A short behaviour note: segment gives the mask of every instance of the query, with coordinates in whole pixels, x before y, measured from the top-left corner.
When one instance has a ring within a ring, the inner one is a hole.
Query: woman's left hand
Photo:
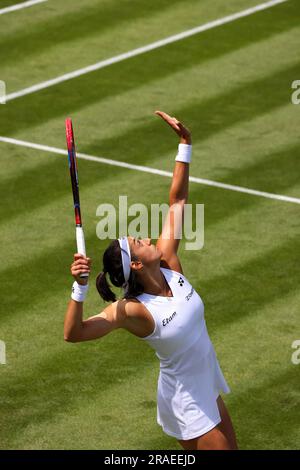
[[[169,116],[169,115],[164,112],[160,111],[155,111],[155,114],[159,116],[166,122],[170,125],[170,126],[177,134],[180,138],[180,142],[186,144],[190,145],[191,143],[191,135],[189,130],[179,121],[174,117]]]

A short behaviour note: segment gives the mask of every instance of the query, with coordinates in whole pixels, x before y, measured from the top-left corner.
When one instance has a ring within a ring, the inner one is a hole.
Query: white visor
[[[124,236],[118,239],[120,245],[122,261],[123,271],[125,282],[123,286],[125,288],[128,281],[130,276],[130,272],[131,268],[130,269],[131,260],[130,249],[127,237]]]

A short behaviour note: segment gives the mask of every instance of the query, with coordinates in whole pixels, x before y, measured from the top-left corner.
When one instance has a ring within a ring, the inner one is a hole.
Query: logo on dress
[[[177,312],[175,310],[170,317],[162,320],[162,325],[165,326],[172,321],[175,316],[176,316]]]
[[[194,292],[194,288],[192,287],[191,291],[189,293],[185,298],[188,302],[192,296]]]
[[[181,287],[184,283],[184,281],[182,277],[180,277],[178,281],[178,282],[180,285]]]

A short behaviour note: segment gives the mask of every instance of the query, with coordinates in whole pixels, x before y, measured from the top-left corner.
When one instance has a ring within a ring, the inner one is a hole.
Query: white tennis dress
[[[152,314],[155,324],[155,328],[151,335],[141,338],[149,343],[155,350],[160,362],[160,369],[157,394],[157,421],[162,427],[165,433],[178,439],[185,440],[192,439],[206,433],[217,425],[221,420],[216,401],[221,389],[226,394],[230,391],[219,365],[214,349],[208,334],[204,317],[204,306],[200,297],[182,273],[160,267],[162,272],[172,291],[173,297],[158,296],[144,293],[136,297],[148,310]]]

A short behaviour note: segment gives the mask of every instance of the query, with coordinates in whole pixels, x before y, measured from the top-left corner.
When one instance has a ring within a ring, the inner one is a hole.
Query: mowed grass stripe
[[[76,250],[71,207],[68,200],[66,196],[66,203],[56,203],[54,207],[48,207],[22,222],[22,217],[9,229],[3,228],[3,241],[10,255],[0,275],[5,291],[2,301],[3,308],[2,317],[9,329],[10,322],[15,317],[25,321],[24,305],[38,315],[42,306],[36,308],[37,302],[43,302],[46,289],[48,298],[51,293],[59,298],[65,297],[65,280],[70,276],[69,269],[73,254]],[[232,197],[221,198],[217,191],[209,194],[208,190],[199,193],[197,201],[197,194],[191,194],[190,202],[205,202],[205,247],[192,258],[184,249],[184,240],[181,244],[179,253],[186,274],[193,285],[202,287],[203,280],[213,287],[216,271],[223,276],[222,283],[226,284],[226,272],[230,269],[235,277],[237,271],[243,280],[243,270],[240,266],[242,260],[246,267],[257,261],[257,255],[263,256],[274,246],[282,246],[283,251],[285,240],[298,235],[297,226],[294,222],[298,214],[290,205],[288,211],[278,211],[277,204],[272,207],[261,201],[259,205],[247,204]],[[99,201],[114,203],[118,208],[118,201],[108,200],[103,196],[96,201],[87,197],[90,191],[86,191],[84,195],[85,206],[83,211],[85,224],[86,242],[89,255],[93,260],[93,275],[100,271],[102,264],[102,255],[109,242],[108,240],[100,241],[95,234],[97,218],[92,216]],[[148,191],[152,203],[164,201],[168,188],[161,188],[164,195],[152,197],[149,181],[143,191]],[[150,203],[142,197],[136,181],[130,180],[135,187],[139,196],[139,202]],[[284,264],[287,276],[292,279],[297,275]],[[112,193],[118,195],[113,182],[108,180]],[[15,286],[20,284],[23,286],[23,295]],[[207,265],[207,257],[212,260],[213,266]],[[249,249],[249,245],[257,245],[257,250]],[[29,300],[27,292],[35,292]],[[272,266],[272,255],[269,256],[269,265]],[[126,181],[120,183],[126,188]],[[44,278],[46,284],[40,282]],[[129,203],[137,201],[130,199]],[[94,279],[90,281],[94,286]],[[56,275],[57,270],[61,275]],[[49,292],[49,281],[51,288]]]
[[[27,30],[33,30],[39,27],[42,22],[46,28],[45,20],[50,21],[61,16],[62,12],[77,12],[80,16],[83,7],[82,2],[75,0],[65,0],[63,4],[58,0],[49,0],[44,4],[39,7],[41,8],[36,7],[29,10],[22,10],[18,12],[18,21],[12,21],[13,17],[10,15],[5,15],[1,18],[0,41],[1,43],[14,36],[19,43],[21,48],[24,44],[20,43],[19,36],[21,30],[25,36]],[[84,4],[85,8],[91,7],[98,2],[99,6],[99,0],[85,0]],[[7,1],[3,0],[4,6],[12,5],[18,3],[22,3],[13,0]],[[101,0],[101,3],[109,2],[112,0]],[[53,40],[49,40],[49,49],[51,43],[53,46]],[[3,52],[1,48],[0,57],[2,58]],[[12,15],[15,17],[16,20],[16,15]],[[26,23],[26,29],[24,26]]]
[[[85,150],[89,147],[91,154],[103,154],[101,143],[103,139],[109,137],[107,149],[111,158],[118,159],[124,155],[125,161],[132,151],[127,146],[126,132],[139,124],[140,141],[145,143],[142,150],[140,143],[131,147],[145,157],[149,148],[154,147],[149,140],[154,141],[156,132],[155,128],[150,128],[152,133],[142,135],[144,126],[146,130],[149,123],[156,124],[157,119],[149,108],[149,96],[155,96],[160,89],[164,89],[163,103],[159,97],[162,108],[167,109],[172,101],[170,112],[185,112],[186,104],[192,102],[200,103],[199,117],[192,122],[194,153],[192,168],[193,175],[221,181],[228,176],[227,168],[241,168],[244,164],[268,157],[268,153],[276,148],[284,150],[288,142],[293,143],[297,138],[296,120],[297,106],[291,106],[287,96],[286,104],[259,116],[238,122],[215,132],[210,135],[210,128],[207,136],[198,127],[198,123],[207,122],[204,126],[214,129],[216,120],[211,109],[208,116],[203,113],[201,107],[202,100],[209,105],[209,98],[221,117],[217,124],[227,120],[225,108],[219,113],[218,99],[226,101],[226,94],[231,102],[231,95],[241,95],[240,99],[233,98],[238,107],[247,109],[249,98],[246,86],[254,79],[263,78],[267,83],[269,77],[286,67],[292,65],[296,55],[291,47],[288,54],[283,54],[286,41],[296,41],[299,35],[296,28],[289,33],[278,35],[260,44],[259,52],[256,45],[248,47],[201,66],[192,68],[185,76],[180,72],[166,79],[124,94],[117,99],[111,98],[86,108],[74,116],[76,127],[76,138],[79,149]],[[66,147],[62,122],[57,119],[32,131],[35,142],[43,142],[46,132],[48,145]],[[147,160],[146,164],[169,172],[174,150],[174,137],[161,126],[161,139],[169,138],[170,146],[168,152],[161,153],[158,142],[157,153],[153,152],[153,160]],[[263,110],[271,92],[268,87],[265,100],[258,96],[257,107]],[[222,68],[223,80],[215,84],[214,78],[218,65]],[[184,99],[178,98],[178,83],[187,90]],[[243,62],[246,55],[248,65],[243,67],[241,74],[240,67],[226,65]],[[255,179],[250,186],[248,181],[240,186],[258,187]],[[115,149],[115,143],[119,141],[124,143],[124,147]],[[178,114],[188,124],[189,115]],[[135,107],[128,107],[128,102],[135,102]],[[102,137],[93,144],[93,138]],[[284,83],[275,86],[288,87]],[[279,191],[276,185],[273,192]],[[266,173],[260,172],[259,178]],[[283,159],[281,166],[286,166]],[[255,56],[260,56],[256,62]],[[260,188],[264,188],[263,181]],[[161,159],[156,157],[161,154]],[[110,119],[106,118],[109,113]]]
[[[190,30],[182,32],[173,36],[161,39],[153,43],[135,49],[127,52],[96,63],[74,71],[32,86],[14,93],[8,94],[6,100],[10,101],[18,98],[58,84],[105,67],[153,50],[189,37],[214,28],[248,16],[260,11],[276,6],[289,0],[270,0],[270,1],[223,18],[220,18],[210,23],[198,26]]]
[[[299,70],[300,64],[296,63],[245,84],[236,86],[229,90],[206,99],[194,100],[179,107],[173,104],[172,114],[180,117],[187,123],[192,130],[195,142],[200,142],[215,135],[238,124],[241,125],[260,116],[266,115],[285,105],[290,99],[290,83]],[[139,164],[147,164],[159,154],[165,155],[174,143],[174,137],[172,133],[168,133],[165,128],[157,118],[153,117],[145,123],[134,125],[122,134],[114,135],[110,138],[101,137],[92,141],[84,150],[87,154],[94,154],[100,151],[109,158],[118,155],[118,160]],[[272,87],[269,86],[272,79]],[[150,144],[155,141],[155,145]]]
[[[272,82],[278,93],[273,94],[268,85],[271,76],[238,88],[223,96],[218,96],[206,102],[200,102],[198,106],[195,102],[193,106],[175,111],[176,115],[187,116],[190,127],[197,129],[195,137],[197,141],[197,132],[207,138],[217,132],[224,130],[227,126],[231,126],[242,121],[249,121],[263,112],[269,111],[285,102],[288,92],[285,86],[292,78],[298,69],[298,65],[272,75]],[[123,136],[119,136],[117,143],[115,138],[106,141],[102,139],[100,144],[92,143],[90,148],[94,149],[100,146],[103,153],[110,153],[112,148],[116,155],[126,155],[126,160],[143,164],[157,157],[158,147],[150,147],[147,136],[156,135],[160,143],[159,153],[163,154],[171,148],[171,136],[166,137],[165,128],[155,119],[151,124],[133,128]],[[31,172],[30,170],[18,178],[5,183],[12,187],[19,187],[20,178],[25,181],[27,173],[30,179],[38,184],[39,168],[37,167]],[[55,162],[50,162],[47,174],[54,179],[56,173]],[[32,204],[32,209],[43,202],[43,197],[39,197]],[[275,183],[271,181],[271,191],[278,191],[278,178]],[[251,101],[248,107],[244,105],[245,100],[251,95]],[[14,210],[18,210],[17,206],[13,204],[14,208],[10,213],[13,217]],[[232,184],[231,173],[227,178],[228,183]],[[262,186],[254,189],[263,190],[268,189]],[[139,143],[138,149],[135,144],[138,139]],[[249,184],[248,176],[244,183]],[[199,115],[203,116],[199,124]],[[145,155],[141,161],[140,155]],[[128,156],[128,149],[130,149],[130,156]],[[256,181],[256,174],[252,180]],[[283,187],[287,187],[283,180]],[[217,113],[218,119],[214,118]],[[258,172],[257,176],[262,179]]]
[[[205,277],[201,283],[201,290],[206,301],[207,308],[210,312],[209,322],[212,328],[217,328],[219,324],[231,323],[236,321],[240,318],[254,313],[270,302],[296,291],[297,282],[300,278],[300,270],[294,260],[293,255],[299,248],[299,241],[296,237],[292,237],[284,243],[274,243],[274,246],[263,255],[245,262],[222,275],[213,278],[206,282]],[[254,285],[259,285],[264,288],[258,289],[254,289],[250,287]],[[224,305],[231,306],[229,310],[223,308]],[[228,283],[230,279],[230,289],[228,289]]]
[[[18,4],[16,3],[21,3],[24,1],[22,0],[3,0],[3,6],[2,4],[0,5],[4,7],[3,8],[13,5]]]
[[[120,383],[125,385],[129,381],[134,382],[135,377],[139,374],[141,364],[144,370],[153,363],[153,352],[144,347],[145,351],[142,358],[138,357],[144,348],[133,339],[129,345],[126,336],[115,333],[113,342],[106,338],[105,344],[81,345],[75,349],[73,345],[63,345],[62,334],[58,337],[52,326],[52,321],[48,331],[56,335],[56,339],[62,346],[60,350],[55,353],[50,348],[45,350],[42,343],[37,343],[42,350],[34,351],[38,356],[38,360],[26,365],[18,375],[6,382],[5,407],[2,417],[7,424],[5,434],[1,426],[1,447],[12,447],[19,435],[30,432],[31,425],[43,424],[43,426],[66,413],[71,416],[77,408],[82,406],[82,396],[85,396],[85,403],[95,401],[100,396],[104,399],[107,393],[114,396],[114,388],[118,388]],[[99,422],[99,429],[101,436],[99,447],[103,441],[105,431]],[[31,390],[32,383],[36,383],[34,395]],[[112,416],[118,417],[120,411],[111,413]],[[20,374],[23,380],[20,386]],[[101,388],[98,381],[101,376]],[[31,445],[37,445],[34,440]],[[73,374],[74,368],[78,372]],[[122,367],[122,373],[118,368]],[[96,379],[91,380],[93,375]],[[126,354],[121,352],[127,350]],[[68,422],[65,427],[69,427]]]
[[[67,171],[64,167],[65,163],[49,160],[48,164],[43,163],[42,170],[45,176],[40,178],[41,171],[40,167],[23,171],[23,175],[6,181],[3,187],[4,201],[1,220],[7,225],[10,219],[14,219],[24,215],[24,209],[27,215],[50,204],[55,204],[69,195],[67,184]],[[298,184],[296,168],[298,167],[298,161],[299,145],[268,155],[268,159],[258,159],[258,162],[244,167],[235,171],[231,170],[228,180],[248,183],[252,180],[261,184],[265,185],[265,173],[270,177],[272,186],[278,191],[283,191]],[[107,182],[109,177],[116,179],[114,168],[108,169],[101,165],[97,171],[92,172],[88,171],[89,176],[82,177],[83,181],[89,181],[85,185],[91,195],[93,191],[103,181]],[[205,181],[191,178],[190,189],[192,195],[201,194],[201,201],[205,201],[202,196],[203,189],[193,188],[193,181],[205,185]],[[282,197],[284,202],[300,202],[297,198],[286,198],[282,196],[265,194],[273,199]],[[124,177],[129,169],[125,168],[121,170]],[[217,182],[214,188],[221,188]],[[65,170],[58,173],[59,167]],[[55,196],[51,195],[55,187]],[[252,195],[259,196],[259,193],[253,193]],[[173,173],[169,172],[169,179]],[[122,175],[119,170],[118,177]],[[130,189],[127,194],[131,195]]]
[[[137,0],[114,0],[101,5],[97,4],[88,5],[82,4],[80,11],[65,10],[60,8],[58,9],[59,15],[51,18],[45,17],[43,21],[28,30],[22,30],[12,35],[7,35],[1,43],[4,51],[10,50],[10,54],[5,54],[1,60],[3,65],[26,59],[26,60],[32,55],[38,55],[43,54],[46,49],[47,52],[51,43],[50,38],[57,38],[56,47],[61,47],[63,43],[75,42],[78,38],[83,41],[86,36],[95,36],[102,35],[105,31],[116,27],[122,29],[130,21],[145,20],[154,15],[158,8],[161,14],[164,10],[171,8],[169,0],[154,0],[150,3]],[[179,0],[172,1],[172,8],[175,7]],[[67,23],[72,24],[72,28],[66,28]]]
[[[21,216],[20,222],[17,218],[14,223],[22,225],[23,213],[25,209],[28,216],[31,212],[34,218],[34,212],[39,208],[41,209],[48,204],[53,197],[49,201],[49,192],[45,191],[45,186],[51,193],[55,186],[55,203],[65,195],[69,197],[67,168],[64,168],[65,163],[40,156],[36,154],[30,155],[26,149],[25,153],[31,158],[38,158],[41,162],[41,167],[24,169],[20,163],[24,162],[24,151],[23,149],[16,163],[22,167],[22,175],[5,179],[2,191],[5,202],[2,206],[2,215],[1,219],[6,225],[3,235],[11,229],[7,224],[9,220]],[[293,145],[265,155],[256,155],[257,161],[236,170],[231,169],[227,181],[249,184],[251,181],[262,188],[266,183],[273,186],[278,191],[284,192],[297,185],[297,176],[298,161],[299,145]],[[109,177],[106,166],[100,165],[98,171],[89,172],[85,175],[86,164],[80,163],[80,173],[84,172],[81,179],[82,189],[85,190],[83,202],[88,195],[101,184],[103,177]],[[202,192],[204,188],[195,188],[190,184],[191,194],[199,195],[198,200],[204,201],[203,196],[210,196],[210,192]],[[197,168],[196,159],[198,154],[194,152],[194,162],[191,168]],[[152,162],[154,166],[159,166],[160,157]],[[167,194],[168,181],[160,181],[165,186]],[[173,165],[170,161],[168,165],[170,170]],[[44,179],[40,179],[41,171],[44,175]],[[130,178],[134,177],[130,171]],[[126,174],[128,170],[121,171]],[[116,179],[114,174],[112,179]]]
[[[196,0],[190,0],[188,9],[180,3],[169,4],[169,8],[163,9],[154,8],[151,15],[127,21],[120,24],[114,22],[108,30],[100,26],[107,18],[104,16],[101,23],[90,27],[91,36],[76,37],[76,31],[73,36],[73,41],[62,42],[52,41],[52,37],[61,38],[63,31],[55,32],[46,24],[55,25],[56,20],[59,24],[63,15],[68,22],[68,13],[78,18],[96,5],[101,10],[106,10],[109,0],[102,1],[100,6],[94,1],[85,2],[81,7],[84,11],[80,11],[79,3],[72,4],[67,0],[63,5],[59,5],[59,9],[45,7],[45,15],[33,14],[26,22],[29,31],[34,31],[42,25],[49,32],[47,46],[47,55],[43,54],[43,50],[39,53],[27,56],[25,52],[12,63],[2,64],[1,71],[2,79],[6,80],[9,85],[8,93],[14,90],[20,89],[51,77],[60,75],[70,70],[70,64],[66,57],[72,57],[72,69],[79,69],[85,65],[93,63],[135,48],[139,44],[151,43],[161,37],[161,25],[164,25],[164,34],[167,36],[189,28],[195,25],[194,18],[199,18],[199,21],[205,22],[213,19],[218,15],[222,16],[239,10],[244,7],[243,0],[233,0],[225,3],[220,0],[215,0],[212,5],[208,0],[204,0],[200,3]],[[26,46],[26,38],[16,41],[15,37],[20,30],[9,23],[3,26],[4,34],[0,35],[0,40],[6,41],[8,37],[19,43],[19,50]],[[119,18],[118,8],[113,14],[113,18]],[[137,10],[140,10],[144,2],[138,1]],[[26,34],[23,27],[22,32]],[[8,43],[8,47],[13,45]]]
[[[53,236],[64,221],[68,220],[69,228],[68,234],[72,234],[72,200],[66,159],[55,159],[43,163],[43,179],[39,178],[39,170],[24,172],[23,177],[14,179],[4,187],[3,193],[4,201],[1,220],[6,222],[2,227],[2,238],[8,247],[13,243],[8,264],[14,269],[24,257],[28,260],[43,251],[43,247],[54,244]],[[148,198],[143,197],[144,204],[158,203],[167,202],[170,180],[163,178],[159,178],[156,191],[151,185],[152,177],[134,172],[128,173],[128,169],[119,169],[117,178],[114,167],[98,165],[96,169],[93,163],[85,163],[79,162],[80,186],[82,208],[84,216],[85,231],[95,235],[96,222],[100,219],[95,218],[97,206],[103,202],[110,202],[118,209],[118,198],[120,193],[129,195],[128,205],[141,199],[136,194],[145,194],[143,188],[147,188]],[[190,184],[189,202],[194,204],[199,203],[205,203],[205,232],[216,223],[220,224],[224,220],[235,217],[240,213],[263,204],[271,210],[275,209],[278,213],[277,222],[282,214],[287,213],[288,206],[278,206],[278,202],[273,202],[232,192],[228,192],[199,185]],[[255,180],[259,174],[263,174],[267,170],[282,191],[292,187],[295,183],[297,163],[298,146],[294,146],[283,152],[276,153],[264,161],[263,156],[254,164],[232,172],[231,178],[238,180],[244,177]],[[28,245],[25,251],[16,248],[23,239]],[[40,245],[38,241],[43,232],[44,243]],[[34,234],[32,234],[32,220],[36,221]],[[297,207],[289,209],[296,214]],[[110,187],[110,196],[107,195],[107,187]],[[24,220],[24,210],[27,216]],[[220,196],[223,201],[220,205]],[[6,276],[11,279],[11,274]],[[134,186],[135,192],[131,192]],[[258,215],[258,221],[262,216]],[[63,240],[65,235],[61,234]]]
[[[190,102],[206,102],[210,99],[215,99],[219,96],[223,97],[228,93],[238,90],[255,80],[262,79],[300,62],[296,48],[291,48],[286,52],[286,42],[294,43],[300,41],[300,28],[293,28],[292,30],[275,35],[256,44],[251,44],[217,58],[209,60],[191,67],[187,70],[181,70],[165,77],[161,77],[148,84],[141,85],[135,90],[130,90],[115,96],[109,96],[98,102],[87,105],[74,115],[76,122],[76,135],[82,149],[87,148],[93,138],[121,138],[131,127],[157,120],[153,113],[156,108],[167,109],[171,113],[176,109],[184,109]],[[60,147],[65,146],[64,137],[61,131],[60,119],[56,118],[31,130],[30,137],[24,132],[18,133],[20,139],[24,133],[24,140],[29,140],[41,143],[47,131],[47,144]],[[195,133],[194,148],[201,136],[201,150],[202,142],[207,140],[205,135],[198,135],[197,128],[191,130]],[[287,106],[294,117],[297,106],[292,107],[289,100]],[[222,70],[222,79],[215,79],[220,69]],[[53,131],[49,134],[49,125]],[[184,96],[179,92],[185,90]],[[183,120],[185,116],[177,116]],[[134,102],[134,106],[127,105]],[[255,139],[256,134],[250,136]],[[249,97],[245,105],[248,105]]]
[[[24,2],[18,2],[20,3],[15,2],[15,3],[0,9],[0,15],[2,15],[10,13],[26,8],[31,7],[38,4],[46,2],[48,0],[28,0]]]
[[[215,201],[211,199],[206,199],[206,207],[205,244],[204,249],[193,258],[184,249],[183,241],[179,253],[185,272],[193,284],[202,286],[202,282],[213,287],[213,282],[218,280],[222,285],[226,285],[226,274],[230,269],[234,275],[237,271],[242,279],[247,279],[247,274],[243,275],[243,267],[255,265],[260,257],[270,254],[268,258],[271,266],[272,248],[279,246],[284,249],[285,239],[293,239],[297,234],[297,227],[293,222],[297,215],[294,211],[280,213],[274,208],[269,212],[265,207],[253,209],[243,205],[237,207],[232,204],[230,198],[225,205],[216,196]],[[26,223],[19,228],[20,232],[12,235],[12,240],[6,239],[4,232],[4,242],[11,255],[0,275],[6,293],[3,297],[3,311],[2,316],[8,324],[15,316],[24,315],[24,302],[35,310],[35,304],[44,298],[44,286],[39,284],[44,277],[47,283],[48,273],[53,273],[53,263],[61,273],[58,279],[51,280],[51,294],[56,295],[65,295],[61,290],[65,279],[70,275],[69,268],[75,248],[75,240],[70,223],[67,233],[64,227],[62,218],[54,219],[54,212],[45,211],[44,220],[35,223],[35,229],[39,235],[31,238],[27,235],[22,239],[22,229],[28,234],[30,227]],[[94,262],[93,268],[94,276],[100,271],[102,264],[102,255],[110,240],[99,241],[94,233],[95,225],[90,223],[86,227],[86,242],[89,254]],[[296,275],[292,265],[284,264],[285,268],[292,281]],[[214,264],[220,276],[216,277],[216,272],[213,266],[205,266],[208,255]],[[276,224],[284,224],[286,218],[292,221],[283,229],[279,230]],[[24,287],[24,294],[21,295],[15,285],[21,282]],[[237,216],[240,211],[241,233],[237,228]],[[26,295],[30,289],[34,291],[34,296],[29,300]],[[257,250],[249,249],[247,245],[256,243]],[[226,217],[223,224],[217,219],[218,215]],[[264,235],[265,226],[269,229],[268,236]],[[38,245],[40,240],[45,240],[42,248]],[[66,213],[66,208],[62,211],[58,205],[59,213]],[[227,223],[228,218],[232,220],[232,227]],[[233,255],[228,255],[228,249]],[[249,226],[254,228],[245,230]],[[264,282],[269,283],[267,277]],[[249,216],[246,209],[250,210]],[[231,239],[227,240],[230,233]],[[117,289],[118,296],[121,292]],[[288,269],[291,265],[290,274]],[[50,225],[51,229],[46,229]]]
[[[10,146],[10,148],[1,142],[1,155],[0,178],[0,186],[3,188],[9,188],[6,190],[10,191],[10,185],[19,177],[29,171],[36,171],[34,170],[39,167],[41,175],[43,171],[43,165],[47,165],[49,162],[49,158],[41,158],[41,154],[34,152],[30,149],[24,147],[21,149],[17,146],[14,147]]]
[[[300,13],[293,2],[289,2],[284,5],[258,14],[253,17],[249,17],[205,33],[198,37],[193,37],[141,56],[79,78],[70,87],[67,83],[61,84],[55,88],[56,100],[53,100],[51,89],[44,90],[37,94],[14,101],[5,107],[5,120],[1,122],[2,134],[7,135],[15,135],[18,130],[27,129],[59,116],[63,116],[79,110],[92,103],[100,102],[102,99],[122,93],[171,74],[179,70],[190,67],[209,59],[219,57],[231,51],[249,44],[254,40],[258,42],[282,31],[290,30],[297,24]],[[255,31],[255,37],[249,35],[249,29]],[[264,22],[270,22],[267,29]],[[26,109],[32,110],[29,114]]]
[[[284,155],[298,145],[297,107],[291,107],[290,102],[267,114],[263,114],[241,125],[237,124],[206,139],[194,143],[194,154],[201,155],[201,159],[196,167],[193,168],[193,173],[197,176],[202,174],[216,180],[222,179],[228,176],[228,172],[233,170],[232,177],[232,182],[234,179],[234,171],[241,168],[245,165],[254,164],[260,161],[264,161],[268,162],[268,158],[281,152]],[[284,159],[280,165],[272,169],[275,173],[280,169],[287,170]],[[263,179],[269,184],[270,177]],[[287,163],[289,166],[289,156]],[[213,160],[210,158],[213,154]]]
[[[175,441],[163,435],[155,421],[156,373],[158,363],[152,351],[136,339],[120,331],[99,342],[71,346],[63,343],[62,334],[63,315],[69,292],[66,282],[70,260],[70,247],[75,245],[71,234],[66,240],[66,221],[63,215],[70,211],[69,221],[72,225],[71,195],[66,188],[66,194],[51,203],[42,205],[32,212],[24,225],[18,224],[18,230],[40,234],[36,246],[37,251],[52,238],[53,248],[44,250],[43,260],[38,256],[38,264],[31,263],[36,243],[26,243],[28,233],[16,248],[28,253],[27,260],[22,257],[21,269],[11,269],[3,279],[4,290],[12,302],[4,304],[5,336],[9,341],[9,365],[4,370],[3,391],[8,408],[3,421],[1,447],[17,447],[66,448],[71,446],[116,448],[116,444],[124,448],[175,448]],[[278,213],[278,203],[251,198],[228,192],[224,199],[223,192],[200,187],[191,191],[191,200],[198,201],[203,197],[207,207],[209,237],[206,248],[199,256],[183,253],[182,258],[187,274],[206,303],[207,294],[206,318],[223,366],[234,392],[227,398],[243,448],[297,447],[297,366],[291,366],[289,357],[281,359],[280,354],[290,347],[291,326],[296,324],[296,310],[289,312],[295,303],[297,291],[292,284],[298,278],[299,270],[292,264],[298,251],[297,214],[292,204]],[[117,199],[119,193],[118,182],[122,189],[131,186],[128,194],[144,202],[161,201],[167,194],[167,179],[161,190],[151,191],[147,185],[142,189],[146,180],[136,175],[123,185],[128,171],[120,171],[120,178],[107,179],[111,199]],[[101,203],[106,195],[103,187],[96,192],[96,186],[83,188],[83,200],[89,214],[83,213],[89,227],[93,226],[92,215],[99,197]],[[107,243],[100,243],[89,228],[87,239],[94,262],[94,270]],[[80,178],[87,181],[96,166],[86,162],[80,171]],[[98,305],[96,292],[91,288],[86,313]],[[235,265],[229,265],[223,255],[229,244],[234,253]],[[247,251],[250,243],[260,245],[260,254],[255,257]],[[278,168],[272,176],[273,183],[278,176],[280,154],[276,151],[273,162]],[[285,166],[284,184],[292,185],[295,180]],[[223,232],[231,216],[237,216],[231,231]],[[288,161],[295,164],[292,146],[286,149]],[[240,277],[240,283],[234,280],[232,298],[229,294],[231,283],[234,277]],[[274,302],[281,300],[286,304],[284,308],[274,307]],[[262,155],[258,155],[261,173],[264,169]],[[270,250],[262,251],[262,244],[266,245],[269,238]],[[280,258],[271,270],[277,252]],[[262,237],[264,227],[269,225],[269,231]],[[65,245],[60,259],[61,239]],[[219,287],[223,292],[217,292],[218,304],[214,294]],[[239,264],[238,257],[242,251],[244,256]],[[21,213],[12,222],[21,221]],[[136,399],[130,400],[134,389]],[[123,406],[123,396],[129,397]],[[279,410],[274,421],[274,409]],[[236,318],[232,315],[234,309],[238,314]],[[117,362],[121,370],[111,364]],[[258,223],[256,238],[254,226]],[[237,348],[231,352],[234,341]],[[223,217],[224,225],[218,223]],[[250,223],[252,232],[247,232]],[[203,276],[206,282],[202,287]]]
[[[256,450],[287,450],[291,449],[298,450],[299,434],[299,399],[297,396],[298,382],[299,378],[295,366],[291,365],[287,368],[279,375],[272,375],[272,369],[268,368],[266,363],[267,378],[262,385],[248,384],[248,390],[243,393],[237,393],[230,398],[230,409],[238,424],[238,429],[241,440],[243,444],[243,449]]]
[[[70,273],[68,268],[72,258],[72,250],[76,250],[72,232],[71,224],[69,223],[68,235],[66,235],[63,220],[60,214],[66,214],[66,204],[62,208],[56,203],[55,207],[50,207],[45,210],[42,219],[34,218],[37,222],[34,226],[37,234],[37,240],[28,240],[26,244],[26,248],[24,252],[28,256],[24,257],[21,252],[19,263],[17,258],[11,267],[7,262],[5,269],[1,269],[1,278],[4,286],[6,294],[3,300],[3,319],[7,316],[17,315],[24,310],[24,300],[19,291],[15,289],[16,282],[22,279],[25,298],[30,290],[34,290],[35,294],[31,300],[27,299],[26,302],[33,305],[38,300],[44,296],[44,292],[39,288],[40,280],[45,272],[52,271],[53,262],[55,264],[59,273],[51,286],[51,293],[59,293],[63,280]],[[218,233],[214,234],[211,228],[217,222],[221,221],[217,218],[219,212],[226,221],[226,217],[231,217],[246,207],[241,201],[232,203],[231,197],[228,199],[227,204],[218,202],[219,198],[215,194],[215,204],[212,204],[212,199],[201,192],[200,195],[200,201],[204,201],[208,210],[209,210],[205,228],[210,230],[210,240],[218,239]],[[101,269],[101,257],[104,250],[108,243],[107,239],[103,241],[98,240],[93,232],[92,227],[95,229],[95,224],[87,223],[86,236],[86,244],[91,257],[95,259],[95,272]],[[268,265],[265,269],[272,266],[272,257],[280,259],[280,253],[277,254],[277,245],[283,250],[283,256],[287,249],[292,253],[292,246],[297,253],[297,248],[294,238],[291,238],[290,245],[285,246],[282,240],[286,238],[284,232],[279,238],[274,240],[276,249],[273,255],[273,236],[270,240],[270,249],[266,255],[268,255],[268,263],[263,263],[260,267],[263,273],[264,264]],[[243,278],[242,273],[253,272],[254,277],[254,269],[250,270],[252,265],[256,266],[258,262],[254,256],[254,259],[246,260],[245,259],[238,277],[240,283]],[[38,239],[50,238],[51,244],[46,240],[45,246],[49,245],[47,249],[35,250]],[[19,236],[22,252],[22,231],[24,231],[24,226],[15,224],[11,227]],[[221,276],[220,280],[216,279],[214,275],[209,281],[209,286],[213,289],[213,282],[226,283],[226,277]],[[179,255],[183,257],[183,265],[185,265],[185,260],[190,254],[185,252],[183,245]],[[36,275],[28,277],[28,266]],[[201,273],[196,262],[195,271],[191,270],[190,272]],[[259,212],[258,210],[257,219],[257,231],[259,234]],[[294,275],[291,275],[291,279],[287,280],[288,285],[293,282]],[[190,198],[190,202],[196,202],[193,193]],[[296,227],[291,226],[290,234],[294,233]],[[241,245],[241,241],[237,236],[237,242]],[[240,269],[239,265],[232,268]],[[253,205],[247,206],[253,210]],[[220,231],[220,224],[218,223],[218,231]],[[232,285],[230,290],[234,290],[234,285]],[[70,210],[69,221],[71,217],[71,209]],[[277,232],[274,228],[273,235]],[[279,211],[274,208],[276,214]],[[7,247],[10,243],[8,238]],[[234,278],[237,276],[234,271]],[[210,249],[215,249],[211,245]],[[187,273],[189,264],[187,263]],[[295,275],[296,272],[290,271]],[[215,218],[213,215],[215,210]],[[199,255],[201,259],[201,251]],[[218,251],[218,244],[216,248]]]
[[[199,288],[206,301],[207,308],[210,313],[209,321],[213,329],[221,325],[233,323],[241,318],[252,314],[268,303],[291,293],[297,290],[297,280],[300,276],[299,268],[292,255],[299,249],[299,241],[296,236],[291,236],[288,241],[277,240],[269,249],[262,253],[249,259],[244,259],[242,263],[226,268],[226,263],[222,267],[224,274],[215,274],[206,279],[205,272],[205,259],[201,265],[201,253],[195,262],[191,261],[190,253],[182,251],[180,255],[187,276],[195,286],[195,290]],[[63,298],[66,289],[65,284],[66,276],[70,276],[68,268],[72,260],[71,240],[67,240],[56,249],[49,249],[32,261],[18,266],[17,276],[8,278],[8,273],[17,272],[15,268],[1,270],[1,279],[6,288],[6,294],[3,300],[3,318],[17,318],[28,310],[36,311],[36,305],[40,303],[44,297],[45,287],[49,293],[47,276],[43,274],[49,272],[52,279],[49,300],[53,297]],[[94,260],[94,277],[101,268],[101,256],[108,243],[107,241],[95,243],[95,238],[89,235],[86,240],[90,255]],[[23,279],[23,293],[15,292],[15,283]],[[264,287],[258,291],[249,286],[261,283]],[[29,301],[27,292],[34,288],[35,295]],[[58,272],[53,280],[53,263],[57,268]],[[231,310],[223,311],[225,305],[232,303]],[[99,311],[105,304],[99,300]],[[29,280],[25,277],[29,272],[33,273]],[[199,267],[193,272],[190,266],[196,267],[198,262]],[[218,232],[210,234],[217,239]],[[227,287],[230,278],[230,291]]]

